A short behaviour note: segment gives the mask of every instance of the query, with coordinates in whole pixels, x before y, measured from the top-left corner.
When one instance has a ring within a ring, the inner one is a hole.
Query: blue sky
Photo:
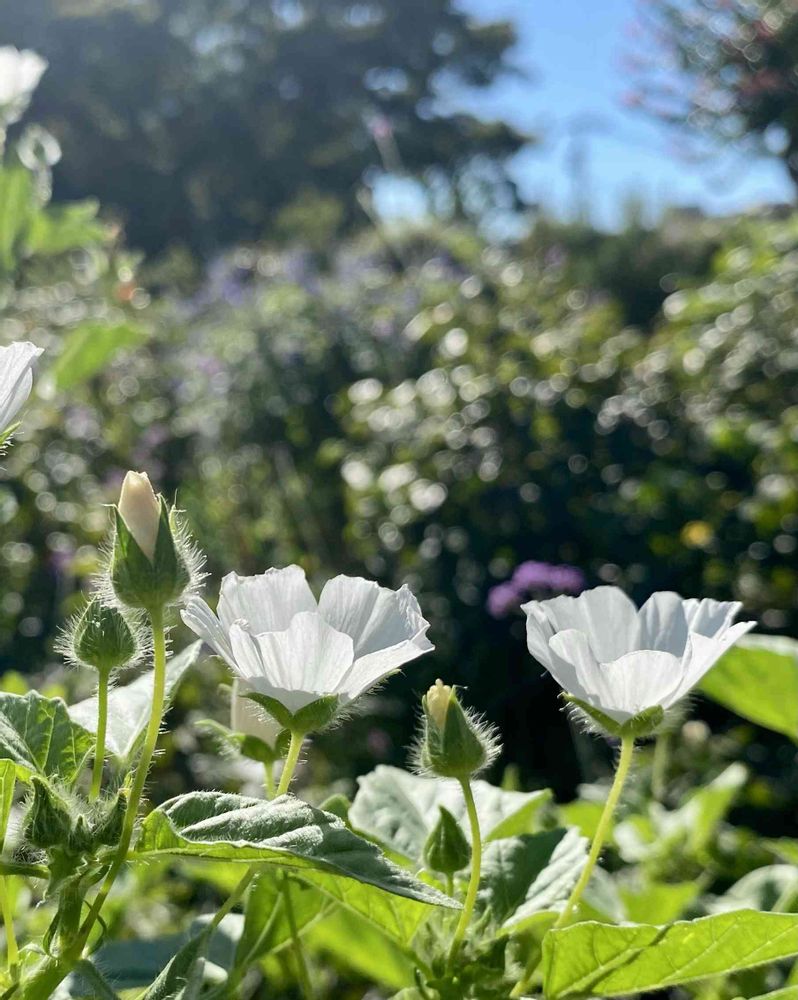
[[[678,158],[670,134],[641,115],[623,107],[621,97],[631,87],[622,67],[622,54],[630,45],[627,29],[634,16],[636,0],[460,0],[462,7],[480,18],[507,17],[516,24],[520,39],[512,60],[530,79],[509,79],[500,83],[491,95],[468,100],[484,114],[505,118],[526,129],[547,134],[541,147],[520,153],[512,169],[525,197],[561,214],[572,213],[576,197],[569,163],[574,151],[573,133],[581,132],[593,221],[609,226],[618,222],[624,201],[631,195],[641,198],[653,213],[668,205],[699,205],[711,212],[731,212],[764,202],[791,200],[794,194],[781,163],[728,153],[703,166]],[[586,120],[592,123],[587,132],[578,125]]]

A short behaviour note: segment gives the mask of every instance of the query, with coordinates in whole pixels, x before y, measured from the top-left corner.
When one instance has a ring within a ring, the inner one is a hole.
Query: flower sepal
[[[642,739],[649,737],[655,734],[662,724],[665,717],[665,710],[659,705],[652,706],[621,723],[593,706],[565,692],[562,696],[565,701],[576,708],[591,720],[602,730],[608,734],[619,739],[629,738]]]
[[[115,594],[123,605],[150,612],[157,611],[178,600],[191,582],[191,573],[175,542],[174,520],[162,496],[158,500],[159,507],[157,532],[152,559],[145,553],[129,528],[119,508],[115,508],[115,522],[116,526],[111,567],[111,580]]]
[[[285,758],[290,741],[290,732],[286,729],[279,729],[276,738],[273,743],[253,734],[238,732],[212,719],[204,719],[199,721],[197,725],[212,732],[214,736],[218,738],[220,745],[246,758],[265,765],[271,765]]]
[[[335,695],[324,696],[304,706],[293,714],[280,702],[276,699],[258,692],[249,691],[241,694],[263,708],[283,729],[293,734],[304,735],[322,730],[331,724],[339,710],[339,698]]]
[[[439,806],[439,819],[428,837],[423,850],[424,861],[428,870],[450,876],[467,867],[471,861],[472,849],[455,817],[444,806]]]

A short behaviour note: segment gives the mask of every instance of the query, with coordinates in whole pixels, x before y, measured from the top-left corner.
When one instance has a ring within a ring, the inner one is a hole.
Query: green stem
[[[237,904],[259,870],[259,864],[251,864],[228,898],[210,922],[209,927],[214,930]]]
[[[95,801],[100,794],[105,755],[105,750],[108,714],[108,695],[110,675],[107,671],[102,671],[99,676],[98,689],[98,717],[95,752],[94,757],[91,788],[89,797],[91,801]]]
[[[635,747],[634,737],[627,736],[622,738],[620,755],[613,783],[597,826],[586,864],[563,910],[553,926],[557,928],[567,923],[573,911],[578,904],[589,881],[607,837],[614,812],[630,769]]]
[[[288,792],[298,761],[305,735],[301,733],[292,732],[289,748],[285,761],[279,784],[276,793],[278,797]]]
[[[463,777],[460,781],[464,796],[471,830],[472,851],[471,872],[463,909],[449,950],[448,967],[451,969],[471,920],[476,901],[481,875],[482,853],[482,842],[478,816],[471,786],[469,779]]]
[[[286,915],[288,921],[296,963],[299,982],[305,1000],[313,1000],[313,990],[298,929],[294,908],[290,893],[290,884],[287,875],[283,874],[281,878],[281,891],[283,896]]]
[[[663,802],[667,788],[667,782],[670,759],[670,753],[671,733],[666,729],[658,734],[654,747],[652,765],[651,782],[652,794],[656,801]]]
[[[6,937],[7,967],[13,980],[17,980],[19,953],[13,923],[14,916],[9,889],[9,878],[0,876],[0,904]]]
[[[264,763],[264,782],[265,794],[268,801],[274,798],[276,793],[275,788],[273,764],[269,763]]]

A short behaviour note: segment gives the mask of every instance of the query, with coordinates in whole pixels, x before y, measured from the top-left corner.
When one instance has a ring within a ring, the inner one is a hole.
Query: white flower
[[[527,646],[567,693],[621,724],[655,705],[667,709],[688,694],[725,651],[756,624],[750,621],[731,624],[741,605],[736,602],[720,602],[710,599],[684,599],[674,592],[655,592],[639,610],[618,587],[599,587],[575,597],[559,597],[542,602],[532,601],[522,606],[527,616]]]
[[[273,748],[281,730],[281,726],[273,720],[257,705],[249,698],[242,694],[242,683],[237,677],[234,681],[231,697],[231,709],[230,728],[233,732],[258,738]]]
[[[161,508],[147,474],[130,471],[126,475],[122,485],[118,507],[119,514],[141,550],[150,561],[154,560],[157,538],[160,524]]]
[[[361,578],[339,576],[327,582],[317,603],[300,566],[292,566],[282,569],[271,569],[259,576],[241,577],[231,572],[222,582],[217,617],[203,600],[192,597],[182,615],[184,622],[233,668],[249,690],[273,698],[292,713],[325,696],[336,695],[342,708],[410,661],[435,647],[425,638],[429,623],[422,617],[418,603],[406,585],[396,592]]]
[[[30,50],[19,50],[12,46],[0,47],[0,128],[5,128],[19,120],[27,108],[32,94],[48,64],[42,57]]]
[[[35,361],[42,351],[30,342],[17,342],[5,347],[0,347],[0,435],[7,430],[31,392],[33,380],[32,368]]]

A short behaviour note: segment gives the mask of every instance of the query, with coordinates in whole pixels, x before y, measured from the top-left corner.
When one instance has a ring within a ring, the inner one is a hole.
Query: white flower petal
[[[528,649],[534,658],[545,668],[550,669],[551,657],[549,647],[549,640],[554,634],[554,630],[544,609],[541,602],[534,600],[520,606],[526,615],[526,633]]]
[[[709,598],[702,599],[686,599],[683,604],[689,632],[695,633],[710,637],[718,635],[729,627],[742,606],[740,602],[722,602]]]
[[[596,674],[600,668],[586,636],[578,630],[568,629],[554,635],[549,642],[548,658],[550,663],[547,669],[564,690],[575,697],[590,704],[594,704],[594,694],[597,684]]]
[[[417,600],[406,585],[394,591],[362,578],[340,575],[328,581],[324,587],[319,602],[319,612],[330,625],[352,638],[356,658],[402,646],[410,641],[420,647],[413,657],[434,648],[425,635],[429,625],[422,615]],[[399,659],[396,666],[405,661]]]
[[[354,660],[353,645],[350,637],[332,628],[318,612],[301,612],[293,617],[287,629],[252,636],[237,624],[230,629],[230,636],[238,673],[253,689],[275,698],[292,712],[324,696],[343,693],[340,687]]]
[[[693,632],[689,634],[685,659],[684,678],[676,694],[674,701],[688,694],[726,651],[755,626],[755,621],[744,621],[733,625],[717,637],[708,636]]]
[[[612,662],[601,664],[600,683],[596,695],[605,711],[620,722],[655,706],[667,707],[675,701],[675,693],[679,688],[684,676],[684,668],[681,658],[665,651],[649,650],[639,650],[628,653]]]
[[[681,658],[685,651],[688,633],[687,622],[681,596],[674,592],[664,591],[652,594],[638,612],[639,631],[638,636],[638,648],[642,649],[666,651]]]
[[[584,633],[589,639],[591,647],[598,661],[611,661],[635,648],[638,635],[637,608],[624,592],[615,587],[601,586],[584,592],[577,597],[560,596],[540,603],[555,631],[575,629]]]
[[[32,368],[35,361],[42,351],[30,342],[17,342],[5,347],[0,347],[0,434],[9,427],[31,392],[33,381]]]
[[[230,665],[234,666],[234,658],[232,649],[227,633],[212,610],[203,599],[195,596],[189,599],[185,608],[181,613],[182,620],[198,637],[202,639],[221,657]]]
[[[229,631],[235,622],[245,622],[252,634],[285,630],[298,612],[317,611],[317,604],[301,567],[293,565],[282,569],[271,569],[260,575],[243,577],[233,573],[228,574],[222,581],[218,610],[219,618],[223,627]]]

